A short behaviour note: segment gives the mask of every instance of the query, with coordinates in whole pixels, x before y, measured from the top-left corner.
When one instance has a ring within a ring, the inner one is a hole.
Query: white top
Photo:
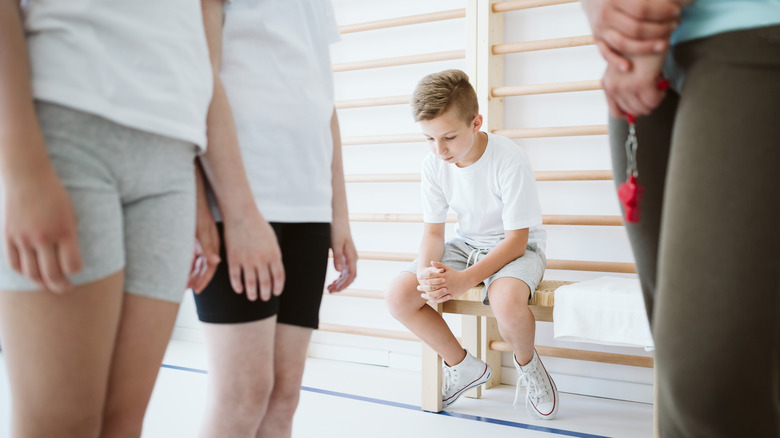
[[[221,76],[232,108],[243,158],[256,203],[267,220],[277,222],[332,222],[332,193],[331,170],[333,147],[330,124],[334,106],[332,70],[328,45],[340,39],[332,7],[328,0],[266,0],[262,1],[234,0],[225,6]]]
[[[523,149],[506,137],[488,133],[488,142],[483,155],[472,165],[461,168],[452,163],[446,163],[431,153],[424,159],[422,169],[423,222],[432,223],[444,223],[450,207],[455,212],[458,223],[456,231],[458,236],[477,248],[488,249],[495,247],[504,237],[504,231],[530,228],[529,243],[535,243],[544,251],[546,242],[546,234],[540,227],[542,220],[541,209],[536,189],[535,178],[528,158]]]
[[[24,19],[32,71],[32,88],[36,99],[55,103],[99,116],[129,127],[194,143],[205,149],[206,116],[212,93],[213,81],[199,0],[65,0],[31,0],[23,3]]]

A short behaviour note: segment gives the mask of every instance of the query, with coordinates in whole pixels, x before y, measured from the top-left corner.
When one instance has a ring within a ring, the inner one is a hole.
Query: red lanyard
[[[627,176],[626,181],[619,186],[618,191],[619,200],[623,204],[625,212],[625,218],[627,223],[638,223],[640,219],[640,209],[639,205],[641,201],[644,189],[643,185],[638,183],[638,171],[636,155],[638,147],[638,142],[635,127],[636,117],[628,113],[626,117],[628,123],[629,131],[628,137],[625,144],[626,152],[626,172]],[[663,91],[669,88],[669,82],[665,78],[658,81],[658,88]]]
[[[627,180],[618,187],[618,196],[624,207],[626,223],[635,223],[639,222],[640,213],[639,204],[643,195],[644,187],[637,182],[638,172],[636,158],[636,153],[638,145],[635,128],[635,117],[630,114],[626,116],[629,126],[629,133],[625,144],[627,164],[626,170],[627,176]]]

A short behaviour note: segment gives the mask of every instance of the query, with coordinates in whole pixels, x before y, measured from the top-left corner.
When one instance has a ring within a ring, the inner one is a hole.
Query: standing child
[[[210,283],[195,299],[209,349],[209,400],[201,434],[205,437],[289,437],[299,397],[306,355],[312,330],[318,328],[318,314],[326,276],[329,249],[333,248],[335,268],[343,274],[329,289],[338,292],[354,280],[357,257],[349,227],[338,124],[334,106],[329,44],[339,38],[331,4],[326,0],[271,0],[262,2],[236,0],[223,7],[221,0],[209,0],[204,12],[213,60],[225,89],[224,106],[214,101],[224,117],[210,117],[209,122],[235,123],[236,138],[222,138],[239,144],[258,210],[270,222],[276,234],[268,244],[280,244],[285,274],[283,284],[260,271],[242,296],[234,285],[241,276],[221,265]],[[225,221],[218,224],[222,256],[229,261],[232,246],[241,243],[230,239],[231,228],[244,226]],[[213,219],[205,208],[200,220],[208,224]],[[218,203],[225,194],[215,193]]]
[[[11,390],[13,437],[139,437],[144,415],[184,290],[192,254],[195,219],[194,157],[205,148],[205,118],[213,86],[199,1],[195,0],[154,0],[81,2],[30,0],[21,11],[18,0],[0,0],[0,199],[2,203],[3,252],[0,261],[0,330]]]
[[[392,314],[444,359],[442,393],[443,407],[451,405],[467,390],[485,383],[491,375],[491,368],[462,348],[442,317],[427,302],[439,303],[452,299],[484,281],[483,303],[492,307],[502,336],[513,348],[515,366],[519,374],[518,390],[525,385],[531,413],[541,419],[553,419],[559,406],[558,390],[534,349],[535,321],[527,303],[542,278],[546,262],[544,251],[546,233],[540,228],[541,214],[533,173],[526,154],[511,139],[480,131],[483,118],[479,113],[477,98],[466,74],[458,70],[448,70],[423,77],[412,96],[413,117],[421,126],[432,152],[422,163],[422,195],[425,227],[418,258],[390,284],[385,300]],[[449,207],[453,209],[458,219],[457,238],[445,243],[445,222]]]

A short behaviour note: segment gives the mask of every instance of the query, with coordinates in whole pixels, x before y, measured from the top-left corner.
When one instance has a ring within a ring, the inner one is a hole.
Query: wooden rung
[[[634,263],[616,262],[591,261],[569,260],[552,260],[548,259],[546,269],[561,270],[586,271],[599,272],[626,273],[636,273],[636,268]]]
[[[544,84],[539,84],[515,86],[510,86],[494,87],[491,91],[492,97],[500,97],[519,96],[540,94],[573,92],[599,90],[602,89],[600,81],[596,80],[588,80],[586,81],[563,82]]]
[[[537,181],[592,181],[601,180],[612,181],[612,170],[578,170],[576,171],[538,171],[534,172]]]
[[[351,174],[345,175],[345,183],[397,183],[416,182],[420,182],[421,178],[420,174],[413,173],[403,174],[391,174],[388,173],[384,174]]]
[[[386,67],[404,65],[432,62],[460,59],[465,59],[465,50],[455,50],[449,51],[412,55],[361,61],[333,64],[333,72],[339,72]]]
[[[537,181],[598,181],[596,180],[608,181],[612,181],[612,171],[608,170],[580,170],[576,171],[540,171],[534,172]],[[345,181],[349,183],[390,183],[419,182],[421,178],[420,174],[388,174],[350,174],[345,176]]]
[[[597,135],[606,135],[608,131],[607,125],[584,125],[582,126],[548,127],[536,128],[502,129],[492,130],[493,133],[514,139],[529,138],[540,138],[555,137],[574,136]]]
[[[347,288],[347,289],[334,293],[328,292],[326,288],[323,292],[324,295],[338,297],[338,296],[345,297],[353,297],[375,299],[384,299],[384,292],[380,290],[361,289]]]
[[[423,14],[393,18],[361,23],[339,26],[339,32],[343,34],[366,31],[417,24],[427,23],[445,20],[463,18],[467,15],[465,9],[455,9]]]
[[[420,341],[412,332],[392,330],[372,328],[335,324],[321,322],[318,329],[320,331],[376,337],[391,339],[396,339],[410,341]]]
[[[492,5],[493,12],[498,13],[519,10],[540,7],[564,4],[577,2],[579,0],[516,0],[512,1],[498,2]]]
[[[402,95],[400,96],[395,96],[379,97],[356,99],[344,100],[336,101],[335,104],[336,109],[357,108],[366,107],[409,104],[411,100],[411,95]]]
[[[607,135],[607,125],[583,125],[581,126],[547,127],[533,128],[501,129],[493,130],[492,133],[515,139],[528,138],[541,138],[570,136],[593,135]],[[401,143],[406,143],[425,142],[425,138],[420,134],[393,134],[389,135],[357,136],[342,138],[342,146],[359,145]]]
[[[624,273],[635,273],[636,269],[634,263],[594,261],[566,260],[554,260],[548,259],[546,269],[584,271]],[[411,253],[385,252],[377,251],[361,251],[357,256],[362,260],[409,262],[415,260],[417,253]]]
[[[606,215],[543,215],[543,223],[547,225],[576,225],[599,226],[622,226],[623,224],[621,216],[614,215],[610,216]]]
[[[356,136],[352,137],[346,137],[342,138],[342,146],[377,144],[402,143],[406,143],[425,142],[425,137],[421,134],[392,134],[390,135]]]
[[[539,354],[543,356],[564,358],[614,364],[653,368],[653,359],[649,357],[571,349],[542,346],[534,346]],[[320,322],[318,331],[393,339],[419,342],[418,338],[411,332],[336,324]],[[511,348],[507,342],[494,340],[489,342],[489,348],[494,351],[511,352]]]
[[[633,366],[653,368],[653,358],[651,357],[592,351],[543,346],[535,346],[539,355],[544,356],[597,362]],[[504,352],[508,352],[512,351],[511,347],[506,341],[493,341],[489,342],[489,348],[493,350]]]
[[[543,223],[547,225],[575,225],[598,226],[622,226],[623,222],[621,216],[591,215],[543,215]],[[386,214],[388,213],[364,214],[352,213],[350,216],[350,221],[355,222],[372,222],[395,223],[423,223],[423,218],[422,214]],[[448,214],[447,219],[447,223],[456,223],[457,221],[455,214]]]
[[[515,43],[506,43],[493,45],[492,52],[495,55],[499,55],[524,52],[555,49],[566,48],[590,45],[594,44],[594,39],[592,35],[586,35],[584,36],[568,37],[543,40],[521,42]]]

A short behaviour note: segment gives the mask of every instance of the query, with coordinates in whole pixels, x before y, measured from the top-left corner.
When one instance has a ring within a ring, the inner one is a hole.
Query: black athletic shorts
[[[330,223],[271,223],[280,245],[285,272],[285,285],[281,296],[272,296],[269,301],[249,301],[244,293],[238,294],[232,289],[229,277],[223,225],[219,222],[217,225],[221,240],[220,255],[222,259],[211,282],[201,293],[194,296],[199,319],[204,322],[229,324],[256,321],[277,315],[277,322],[316,329],[319,322],[319,311],[324,288],[330,244]]]

